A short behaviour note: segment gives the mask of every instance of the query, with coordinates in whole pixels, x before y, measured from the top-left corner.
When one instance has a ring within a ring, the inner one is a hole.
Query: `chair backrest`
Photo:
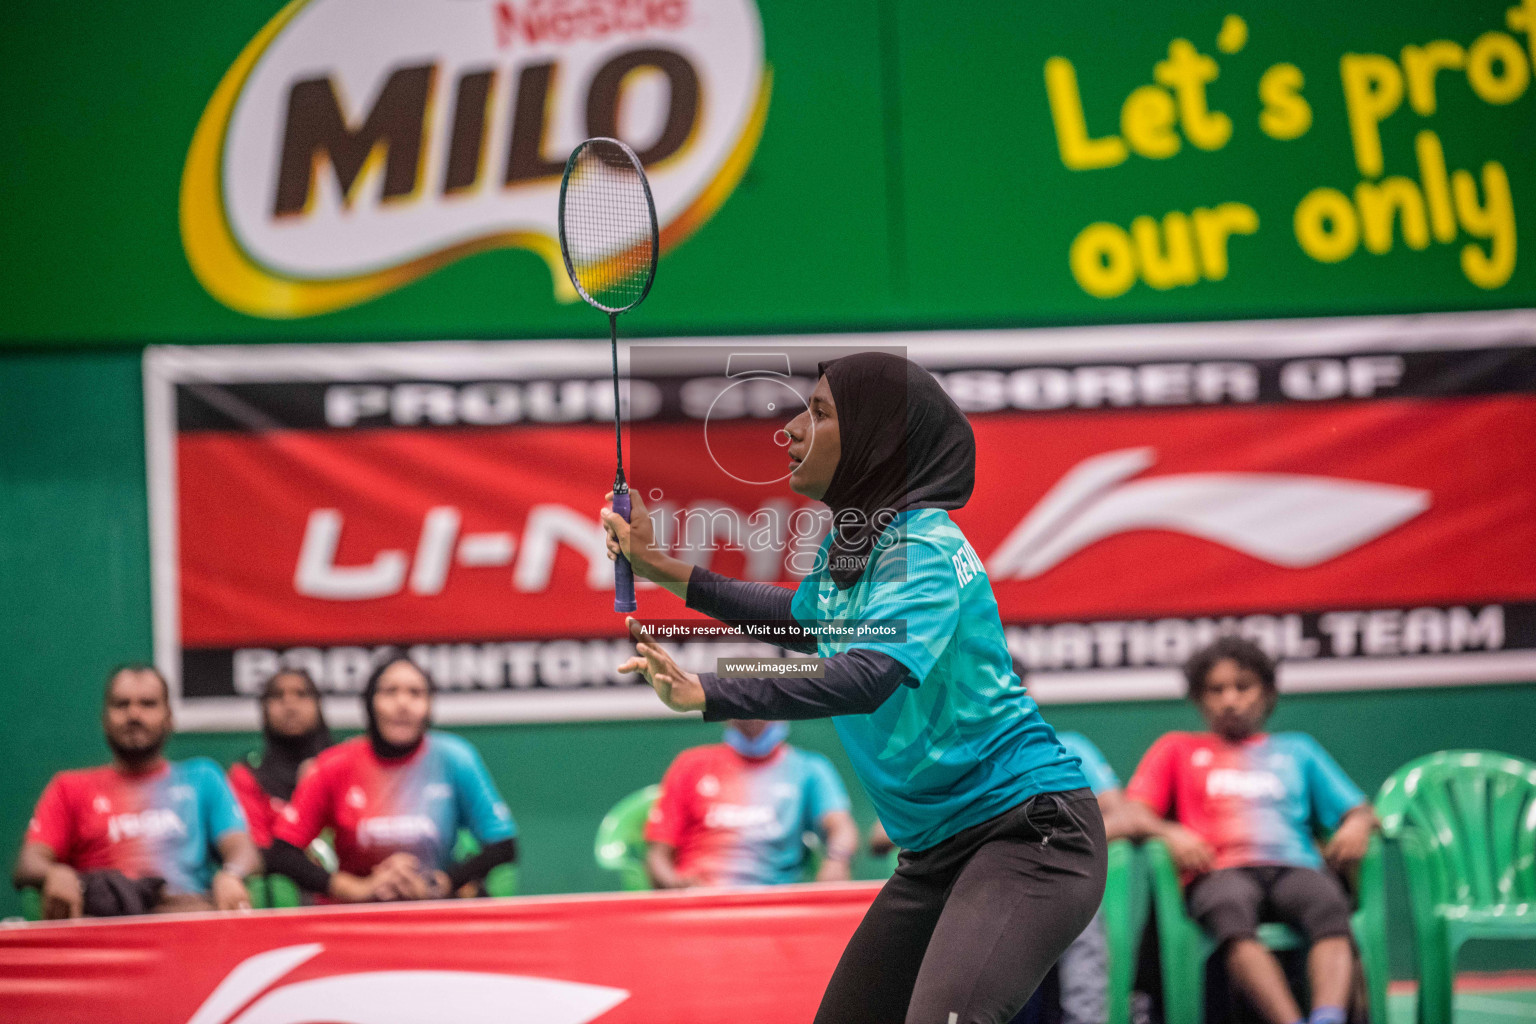
[[[1436,902],[1479,908],[1536,898],[1536,764],[1510,755],[1490,751],[1454,750],[1431,754],[1406,764],[1385,781],[1375,802],[1385,836],[1405,843],[1429,868]]]
[[[660,785],[652,784],[625,796],[604,816],[598,828],[594,845],[594,856],[599,867],[619,873],[626,890],[641,890],[651,887],[645,869],[646,844],[643,833],[649,812],[660,791]]]

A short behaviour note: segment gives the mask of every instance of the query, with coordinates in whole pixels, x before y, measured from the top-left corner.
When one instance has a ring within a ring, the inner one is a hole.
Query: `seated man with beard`
[[[516,860],[515,824],[476,750],[460,737],[429,730],[433,687],[430,677],[406,657],[398,657],[378,666],[362,693],[368,733],[329,748],[317,756],[314,769],[298,782],[292,800],[273,826],[273,841],[265,856],[269,871],[289,876],[303,888],[341,903],[443,898],[483,879],[493,867]],[[307,859],[302,851],[326,826],[334,829],[339,869],[333,873]],[[452,853],[460,828],[468,828],[482,847],[481,853],[454,863]]]
[[[13,875],[17,887],[39,887],[45,919],[249,907],[244,877],[260,868],[259,856],[246,831],[245,820],[218,767],[208,758],[168,761],[161,751],[173,728],[167,685],[157,669],[134,664],[112,672],[106,690],[102,725],[114,758],[107,766],[59,773],[46,786],[27,831]]]

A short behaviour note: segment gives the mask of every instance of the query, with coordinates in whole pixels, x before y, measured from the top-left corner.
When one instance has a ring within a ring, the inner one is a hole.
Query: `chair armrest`
[[[23,886],[19,890],[23,918],[28,921],[38,921],[42,919],[42,905],[41,888],[34,886]]]
[[[1130,1000],[1141,936],[1147,920],[1150,895],[1145,858],[1140,848],[1129,840],[1117,838],[1108,845],[1106,886],[1101,911],[1109,953],[1108,983],[1109,1015],[1106,1024],[1130,1024]]]
[[[1158,932],[1164,956],[1172,955],[1179,958],[1194,959],[1207,942],[1204,932],[1187,912],[1183,884],[1166,843],[1158,839],[1148,839],[1144,845],[1152,883],[1152,901],[1155,909]]]
[[[269,905],[268,888],[265,875],[258,873],[245,875],[244,882],[252,909],[267,909]]]
[[[502,863],[491,869],[486,876],[484,883],[486,895],[492,897],[509,897],[517,895],[518,881],[517,865],[510,863]]]
[[[1153,902],[1160,915],[1166,905],[1184,914],[1183,892],[1178,872],[1166,843],[1159,839],[1153,838],[1145,841],[1143,848],[1151,877]]]

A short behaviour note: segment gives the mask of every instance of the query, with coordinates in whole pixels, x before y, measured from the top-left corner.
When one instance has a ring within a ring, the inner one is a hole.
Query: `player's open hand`
[[[620,553],[629,560],[636,574],[647,579],[653,578],[656,549],[653,525],[638,489],[630,490],[631,514],[629,523],[609,508],[600,510],[600,518],[606,534],[607,549],[610,560],[615,560]],[[611,503],[614,494],[610,491],[605,498]]]
[[[701,711],[705,708],[705,695],[698,676],[681,669],[674,660],[644,629],[635,618],[626,618],[626,623],[631,635],[636,641],[636,655],[617,667],[620,673],[639,673],[644,676],[667,707],[678,712]]]

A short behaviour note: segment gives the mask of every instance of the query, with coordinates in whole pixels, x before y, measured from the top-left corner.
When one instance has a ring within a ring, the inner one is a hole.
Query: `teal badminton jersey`
[[[818,634],[818,655],[825,657],[856,648],[880,652],[904,664],[912,678],[871,714],[834,717],[834,725],[891,838],[903,848],[922,850],[1013,808],[1035,794],[1087,787],[1077,758],[1066,751],[1013,671],[991,585],[978,556],[944,510],[929,508],[901,513],[884,534],[863,576],[851,589],[840,590],[824,567],[804,578],[793,598],[792,613],[799,623],[904,623],[905,639],[854,638],[842,641]],[[823,545],[819,562],[825,565],[830,541]]]

